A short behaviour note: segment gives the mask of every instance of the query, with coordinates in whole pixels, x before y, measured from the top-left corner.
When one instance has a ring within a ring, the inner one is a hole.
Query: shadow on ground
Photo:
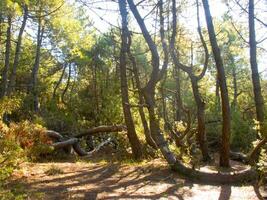
[[[174,199],[183,200],[200,199],[217,200],[240,199],[244,200],[263,199],[262,192],[258,187],[251,185],[210,185],[199,183],[194,183],[189,180],[185,180],[175,173],[171,171],[164,165],[156,162],[138,165],[133,165],[117,163],[87,163],[83,162],[71,163],[63,163],[43,163],[27,164],[23,166],[21,174],[17,173],[14,178],[14,182],[24,183],[27,190],[30,194],[39,193],[43,193],[43,199],[86,199],[90,200],[99,199]],[[52,176],[48,176],[46,172],[51,166],[62,169],[63,174],[56,174]]]

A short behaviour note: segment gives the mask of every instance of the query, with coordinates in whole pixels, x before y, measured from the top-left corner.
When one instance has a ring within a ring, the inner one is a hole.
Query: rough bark
[[[22,38],[26,24],[28,17],[28,9],[27,5],[24,5],[24,11],[22,24],[19,31],[16,47],[15,51],[15,55],[13,64],[12,71],[10,77],[10,81],[7,92],[7,95],[11,95],[9,94],[14,90],[16,81],[16,75],[17,69],[19,62],[21,50]]]
[[[2,73],[1,89],[0,94],[0,98],[2,98],[6,95],[8,83],[8,73],[10,65],[10,60],[11,42],[11,17],[9,14],[8,19],[8,21],[6,35],[6,39],[5,56],[5,62],[4,67]]]
[[[230,114],[230,110],[228,92],[225,73],[223,62],[220,51],[217,41],[212,18],[210,11],[208,0],[202,0],[203,3],[206,20],[208,31],[209,36],[213,54],[215,60],[217,71],[217,75],[219,83],[220,91],[221,91],[222,109],[223,124],[222,125],[222,138],[220,156],[220,166],[227,167],[231,166],[230,165],[229,161],[230,143],[230,130],[231,126],[230,123],[231,119]]]
[[[125,122],[127,127],[127,134],[132,150],[133,156],[137,159],[141,157],[142,155],[142,147],[135,130],[135,128],[131,112],[129,101],[128,87],[127,78],[127,74],[126,67],[127,63],[126,59],[127,45],[127,33],[128,27],[126,4],[126,0],[121,0],[119,3],[119,7],[122,20],[122,26],[121,41],[120,62],[120,74],[121,90],[122,104]]]
[[[256,112],[257,120],[262,123],[263,123],[264,119],[264,102],[261,90],[260,77],[259,77],[257,61],[257,57],[256,40],[255,27],[254,16],[255,18],[254,11],[254,0],[249,0],[249,36],[250,56],[250,62],[252,74],[252,78],[254,95],[254,99],[256,107]]]

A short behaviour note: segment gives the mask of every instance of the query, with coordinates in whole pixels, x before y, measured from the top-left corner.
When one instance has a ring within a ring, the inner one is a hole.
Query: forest
[[[267,60],[267,0],[73,0],[0,0],[0,200],[75,199],[169,199],[246,200],[267,199]]]

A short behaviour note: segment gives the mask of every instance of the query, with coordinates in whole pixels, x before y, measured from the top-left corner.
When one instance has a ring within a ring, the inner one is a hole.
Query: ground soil
[[[205,183],[201,183],[193,182],[180,176],[176,173],[170,170],[163,160],[158,159],[156,160],[139,163],[127,163],[104,161],[86,161],[82,160],[78,161],[35,163],[23,163],[20,170],[14,172],[11,184],[23,184],[29,195],[29,199],[35,199],[39,198],[47,200],[76,199],[85,199],[89,200],[100,199],[168,199],[191,200],[250,200],[263,199],[267,196],[266,189],[257,187],[253,184],[233,185],[216,185]]]

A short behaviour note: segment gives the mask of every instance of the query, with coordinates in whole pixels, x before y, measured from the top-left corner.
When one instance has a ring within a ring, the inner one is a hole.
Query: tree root
[[[255,182],[257,179],[257,172],[253,169],[251,168],[240,171],[234,172],[204,172],[197,170],[192,169],[186,166],[182,163],[180,161],[176,161],[176,163],[172,165],[171,164],[171,169],[182,174],[183,175],[192,179],[193,180],[197,181],[213,183],[220,184],[238,183],[249,182]]]

